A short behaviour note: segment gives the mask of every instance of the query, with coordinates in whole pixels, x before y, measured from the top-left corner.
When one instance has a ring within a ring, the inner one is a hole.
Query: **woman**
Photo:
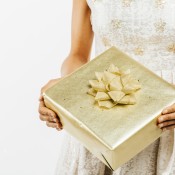
[[[89,0],[73,0],[72,27],[72,40],[70,53],[63,63],[61,70],[62,77],[70,73],[89,61],[93,37],[95,34],[96,50],[97,55],[113,45],[122,50],[139,62],[143,64],[150,69],[166,80],[172,83],[175,83],[175,4],[174,0]],[[162,136],[149,146],[129,161],[113,172],[81,145],[77,140],[65,133],[64,139],[62,142],[63,147],[61,151],[58,163],[57,174],[68,175],[105,175],[109,174],[120,175],[164,175],[175,174],[174,150],[175,152],[174,140],[175,116],[175,104],[173,104],[163,109],[162,114],[157,120],[158,127],[162,128],[164,132]],[[55,113],[45,107],[42,96],[41,95],[39,109],[40,115],[40,119],[46,121],[47,126],[55,128],[58,130],[62,130],[62,125]],[[42,92],[60,80],[60,78],[52,80],[42,88]]]

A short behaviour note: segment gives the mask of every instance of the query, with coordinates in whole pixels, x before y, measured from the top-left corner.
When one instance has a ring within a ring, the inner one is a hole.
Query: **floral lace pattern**
[[[93,30],[95,35],[96,53],[97,55],[104,51],[111,46],[115,46],[129,55],[136,60],[144,65],[169,82],[175,84],[175,0],[93,0],[86,0],[91,10],[91,21]],[[64,136],[62,140],[62,149],[60,150],[58,164],[56,172],[57,175],[138,175],[175,175],[175,159],[174,130],[172,131],[165,131],[162,136],[133,158],[113,172],[99,160],[88,151],[84,146],[71,136],[64,131]]]

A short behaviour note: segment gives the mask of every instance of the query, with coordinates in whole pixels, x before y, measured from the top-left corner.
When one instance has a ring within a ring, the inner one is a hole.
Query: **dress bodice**
[[[95,35],[96,45],[96,55],[102,52],[111,46],[115,46],[129,55],[136,60],[140,62],[147,67],[153,71],[159,74],[168,74],[173,74],[171,75],[166,75],[170,80],[175,79],[175,14],[175,0],[109,0],[86,0],[91,10],[91,21],[93,30]]]

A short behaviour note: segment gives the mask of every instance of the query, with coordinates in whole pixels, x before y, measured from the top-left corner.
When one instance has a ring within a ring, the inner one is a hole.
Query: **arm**
[[[93,38],[93,34],[90,21],[90,10],[86,2],[86,0],[75,0],[73,1],[72,20],[71,41],[71,48],[67,58],[64,61],[61,67],[61,75],[62,77],[70,73],[87,62],[89,61],[91,50]],[[40,119],[44,121],[46,121],[47,126],[55,128],[59,130],[62,129],[62,125],[59,119],[59,115],[58,117],[55,112],[49,109],[45,106],[44,101],[42,95],[41,95],[39,101],[40,101],[39,108]],[[59,77],[58,79],[50,80],[41,90],[41,94],[46,90],[50,87],[57,83],[60,79]]]
[[[65,60],[62,65],[61,70],[61,74],[64,75],[71,73],[73,71],[82,65],[89,61],[91,49],[93,38],[93,34],[91,25],[90,20],[90,14],[91,12],[86,2],[86,0],[75,0],[73,1],[72,20],[71,40],[71,49],[69,55]]]

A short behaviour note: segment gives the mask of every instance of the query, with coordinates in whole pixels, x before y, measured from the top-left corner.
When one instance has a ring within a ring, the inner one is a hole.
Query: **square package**
[[[49,89],[44,94],[45,105],[55,111],[59,116],[65,130],[80,141],[87,149],[104,163],[113,170],[115,170],[137,154],[161,136],[162,130],[156,126],[157,118],[165,107],[172,105],[175,101],[175,87],[161,78],[145,67],[127,55],[116,48],[112,47],[75,71],[62,79],[55,85]],[[109,68],[111,64],[116,66],[123,71],[130,69],[130,75],[140,82],[141,88],[135,92],[135,96],[136,102],[133,104],[117,104],[111,108],[107,109],[99,106],[94,96],[87,94],[90,87],[89,80],[95,80],[96,78],[95,72],[103,72]]]

